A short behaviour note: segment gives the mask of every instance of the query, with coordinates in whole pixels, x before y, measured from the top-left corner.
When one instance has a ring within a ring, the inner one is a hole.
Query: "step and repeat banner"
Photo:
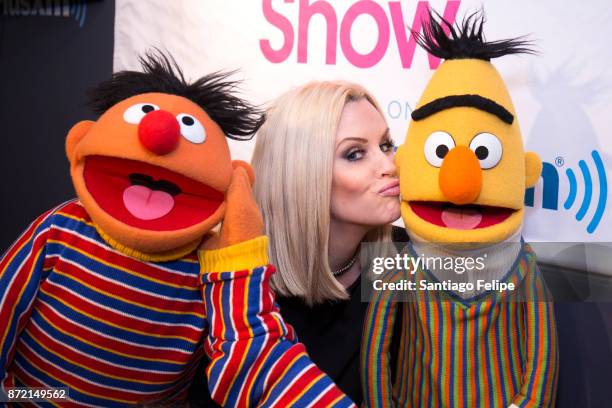
[[[169,51],[192,79],[219,69],[241,69],[236,77],[244,80],[244,92],[253,102],[265,104],[287,90],[312,80],[341,79],[361,83],[376,96],[385,112],[394,139],[398,145],[403,142],[411,112],[430,77],[440,62],[417,46],[407,27],[420,30],[430,7],[450,21],[459,21],[467,14],[483,8],[486,15],[485,33],[488,41],[526,35],[535,42],[539,55],[506,56],[493,61],[506,81],[512,95],[527,148],[540,154],[544,162],[543,175],[538,185],[526,193],[527,215],[524,237],[530,241],[577,243],[588,242],[586,268],[612,275],[608,265],[612,239],[612,218],[608,188],[612,174],[612,50],[608,43],[612,35],[612,9],[606,0],[579,1],[531,0],[498,1],[486,0],[403,0],[389,1],[357,0],[186,0],[166,1],[116,0],[114,70],[138,69],[138,55],[153,47]],[[250,161],[253,142],[231,142],[234,157]],[[549,250],[541,256],[555,262],[555,250]],[[556,258],[556,262],[573,262]]]

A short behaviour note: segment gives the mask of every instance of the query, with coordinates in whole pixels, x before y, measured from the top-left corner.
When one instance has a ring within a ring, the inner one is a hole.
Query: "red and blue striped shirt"
[[[0,264],[0,321],[7,322],[0,327],[0,375],[3,387],[68,387],[70,399],[81,404],[105,406],[118,406],[146,401],[168,401],[184,398],[202,352],[202,335],[207,326],[199,285],[199,266],[195,253],[174,261],[158,263],[143,262],[127,256],[109,247],[100,237],[83,207],[75,202],[70,202],[39,217],[6,253]]]
[[[54,401],[55,406],[122,406],[144,403],[175,405],[183,402],[206,343],[212,362],[207,371],[213,398],[227,406],[287,406],[293,404],[320,407],[333,406],[342,407],[352,405],[331,380],[312,363],[291,329],[278,318],[271,293],[262,293],[274,268],[258,265],[239,271],[202,273],[196,252],[168,262],[149,262],[136,259],[112,248],[101,238],[86,211],[77,201],[71,201],[41,215],[0,259],[0,384],[4,390],[9,387],[68,387],[69,402]],[[261,320],[259,312],[270,315]]]
[[[293,328],[284,322],[274,301],[274,296],[269,283],[275,268],[270,266],[226,272],[203,273],[204,296],[211,331],[206,343],[206,351],[211,360],[207,370],[211,395],[219,404],[246,407],[255,406],[270,407],[331,407],[335,408],[354,407],[353,403],[333,382],[328,376],[312,363],[303,345],[298,343]]]

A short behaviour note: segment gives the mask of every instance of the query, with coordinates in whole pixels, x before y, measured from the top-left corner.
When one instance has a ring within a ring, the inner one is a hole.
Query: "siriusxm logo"
[[[576,221],[582,221],[591,207],[595,206],[595,212],[586,227],[587,232],[591,234],[596,230],[605,212],[608,192],[607,177],[601,157],[597,150],[593,150],[591,154],[598,178],[595,180],[589,169],[585,160],[580,160],[578,165],[581,175],[581,180],[584,192],[582,199],[577,201],[578,186],[579,182],[573,169],[567,168],[565,172],[569,186],[569,192],[563,204],[565,211],[577,207],[575,217]],[[542,176],[543,187],[542,198],[542,208],[552,210],[558,210],[559,204],[559,187],[560,179],[557,167],[561,167],[565,164],[563,158],[559,157],[555,161],[555,165],[545,162],[543,163]],[[534,188],[526,189],[525,200],[525,205],[534,207]],[[594,186],[598,186],[599,193],[597,199],[593,200],[594,192]]]
[[[87,10],[87,4],[86,0],[0,0],[0,9],[5,16],[26,17],[34,16],[71,18],[75,20],[81,28],[84,26]]]

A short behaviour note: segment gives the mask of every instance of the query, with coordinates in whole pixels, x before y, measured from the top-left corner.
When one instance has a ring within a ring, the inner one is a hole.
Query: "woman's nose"
[[[381,170],[380,174],[383,176],[389,176],[394,177],[397,175],[397,171],[396,166],[393,159],[393,156],[389,154],[384,154],[384,152],[380,152],[382,153],[381,162]]]

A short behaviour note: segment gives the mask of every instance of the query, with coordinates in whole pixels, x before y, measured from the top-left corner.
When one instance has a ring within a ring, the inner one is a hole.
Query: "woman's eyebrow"
[[[339,146],[346,141],[357,141],[363,143],[367,143],[368,141],[368,140],[364,138],[354,137],[346,137],[339,142],[338,145]]]
[[[368,140],[364,138],[354,137],[347,137],[338,142],[334,150],[337,151],[344,145],[342,144],[347,144],[344,142],[358,142],[362,144],[367,144]]]

